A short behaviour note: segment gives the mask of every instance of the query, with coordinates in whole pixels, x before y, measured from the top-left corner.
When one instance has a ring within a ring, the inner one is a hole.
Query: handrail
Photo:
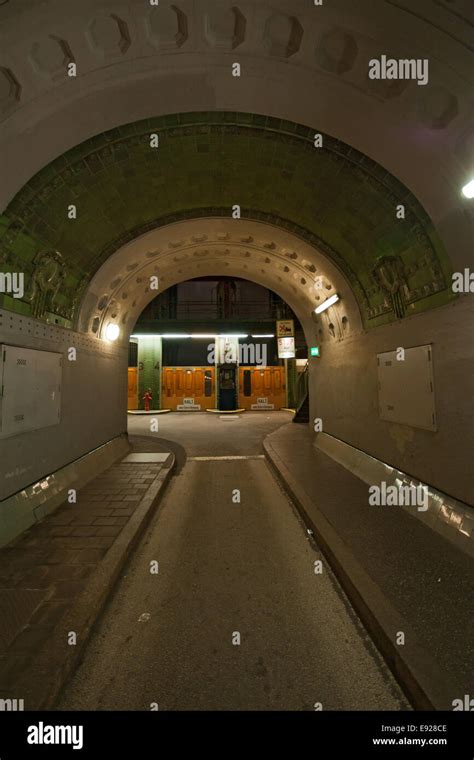
[[[305,366],[302,372],[298,374],[296,385],[297,409],[305,398],[308,392],[308,372],[309,362],[307,361]]]

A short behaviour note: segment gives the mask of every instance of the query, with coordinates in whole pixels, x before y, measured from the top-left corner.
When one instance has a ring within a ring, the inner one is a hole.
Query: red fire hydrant
[[[148,412],[150,411],[150,401],[152,400],[152,396],[151,389],[148,389],[145,394],[144,393],[143,399],[145,402],[145,411]]]

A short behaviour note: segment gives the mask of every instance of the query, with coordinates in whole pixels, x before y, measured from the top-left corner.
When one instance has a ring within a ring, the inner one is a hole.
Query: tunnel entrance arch
[[[140,311],[159,290],[151,291],[146,279],[156,275],[159,289],[199,274],[233,274],[260,282],[281,295],[299,315],[309,346],[324,341],[321,378],[309,384],[323,397],[324,417],[332,434],[408,471],[413,451],[424,450],[420,478],[436,484],[441,463],[451,448],[450,421],[459,415],[445,404],[440,419],[445,421],[436,440],[425,441],[421,432],[405,434],[378,417],[376,355],[400,345],[427,344],[435,338],[441,345],[438,362],[449,371],[450,362],[464,350],[466,304],[450,288],[452,265],[439,233],[427,213],[408,188],[374,161],[325,134],[322,151],[314,146],[314,128],[255,114],[212,112],[179,114],[127,125],[102,134],[53,161],[17,194],[2,216],[0,234],[3,255],[10,267],[23,269],[30,288],[22,302],[4,296],[2,317],[7,335],[26,347],[60,348],[66,358],[71,344],[80,351],[81,363],[65,365],[63,417],[57,431],[34,433],[25,448],[20,436],[7,454],[10,491],[65,463],[62,435],[70,439],[69,462],[126,430],[126,388],[116,383],[117,369],[126,363],[126,340]],[[462,495],[467,487],[462,456],[449,484],[439,488]],[[317,305],[336,292],[341,299],[325,313],[314,316]],[[87,404],[100,409],[89,430],[83,427],[83,409]],[[150,132],[156,130],[162,138],[160,152],[150,161]],[[103,339],[108,325],[121,332],[115,344]],[[28,461],[20,473],[14,462],[20,446]],[[77,216],[72,223],[65,214],[73,195]],[[401,203],[407,216],[401,221],[395,212]],[[240,218],[231,218],[235,204],[241,209]],[[38,448],[46,452],[40,460],[34,458]],[[54,283],[44,274],[54,270]],[[210,220],[215,234],[208,237]]]
[[[233,217],[233,221],[257,220],[289,231],[325,254],[346,276],[356,296],[364,326],[373,328],[454,300],[449,284],[451,265],[440,236],[418,200],[400,181],[371,159],[328,135],[315,147],[314,128],[259,115],[216,111],[211,113],[183,113],[125,125],[90,139],[49,164],[17,194],[0,221],[0,243],[7,259],[22,266],[30,286],[23,306],[10,297],[7,308],[31,313],[49,321],[54,314],[64,326],[76,325],[79,303],[96,272],[119,248],[150,230],[195,217]],[[45,282],[45,271],[54,268],[55,276],[47,287],[46,299],[31,283]],[[159,136],[159,148],[152,147],[152,135]]]
[[[97,272],[85,294],[77,317],[77,328],[103,340],[111,326],[120,332],[120,340],[126,342],[139,316],[150,301],[171,286],[197,276],[235,276],[250,280],[274,291],[292,308],[303,328],[307,345],[321,344],[325,340],[341,340],[363,329],[358,302],[345,276],[329,257],[298,236],[276,225],[248,219],[206,217],[188,219],[155,229],[126,244],[113,254]],[[339,302],[319,316],[315,315],[315,308],[333,295],[338,295]],[[234,382],[234,391],[239,384],[237,373]],[[224,406],[232,402],[222,399]]]
[[[273,224],[247,219],[236,220],[221,217],[193,218],[157,228],[126,244],[109,257],[92,279],[85,293],[77,315],[76,329],[89,335],[103,338],[108,324],[117,324],[123,338],[127,339],[138,317],[149,302],[160,293],[173,285],[195,277],[212,275],[241,277],[255,282],[274,291],[288,303],[302,324],[307,341],[324,336],[323,322],[314,315],[315,308],[336,292],[341,300],[335,308],[340,314],[340,325],[345,324],[347,332],[362,330],[362,322],[357,301],[346,277],[330,258],[298,236]]]

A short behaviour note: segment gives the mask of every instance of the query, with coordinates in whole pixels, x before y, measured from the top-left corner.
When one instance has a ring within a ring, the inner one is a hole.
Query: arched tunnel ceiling
[[[270,117],[230,112],[203,112],[171,115],[140,121],[100,134],[67,152],[39,172],[14,198],[0,219],[0,257],[6,270],[23,271],[30,286],[24,301],[6,298],[5,306],[44,318],[50,313],[72,322],[88,282],[109,256],[126,242],[151,229],[183,219],[199,217],[231,217],[233,205],[240,205],[242,218],[260,220],[287,229],[320,250],[336,264],[352,284],[365,326],[373,326],[447,302],[451,299],[449,259],[429,217],[413,195],[385,169],[344,143],[323,134],[323,147],[315,147],[314,136],[319,130]],[[150,133],[159,135],[159,148],[150,147]],[[71,203],[77,207],[77,219],[67,218]],[[405,219],[396,218],[399,204],[405,207]]]
[[[463,253],[469,257],[464,209],[458,192],[473,170],[472,36],[473,4],[467,0],[326,0],[316,7],[313,0],[165,0],[151,7],[149,0],[43,0],[39,2],[8,0],[0,6],[0,148],[2,156],[1,210],[34,174],[59,155],[100,132],[140,119],[188,111],[222,110],[265,114],[313,126],[346,142],[385,166],[416,194],[440,231],[453,259]],[[369,60],[381,56],[429,59],[429,84],[419,87],[416,81],[371,80],[368,76]],[[237,80],[230,75],[233,60],[242,63],[242,76]],[[72,61],[77,67],[77,76],[69,77],[67,67]]]

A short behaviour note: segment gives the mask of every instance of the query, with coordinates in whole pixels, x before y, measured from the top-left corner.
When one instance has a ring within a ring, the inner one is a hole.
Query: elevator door
[[[236,377],[237,367],[233,364],[226,364],[226,365],[219,367],[219,401],[218,408],[222,411],[226,411],[235,410],[237,407],[237,388]]]
[[[265,367],[241,367],[239,370],[239,407],[249,410],[263,410],[280,409],[286,405],[285,369],[283,366]]]
[[[214,408],[215,404],[214,377],[214,368],[204,367],[164,367],[162,377],[162,407],[177,411],[203,411],[207,408]]]

